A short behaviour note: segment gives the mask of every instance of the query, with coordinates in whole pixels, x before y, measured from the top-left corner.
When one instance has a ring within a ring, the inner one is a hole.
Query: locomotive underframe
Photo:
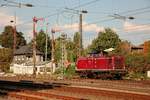
[[[85,70],[79,69],[81,70],[76,70],[76,72],[81,76],[79,77],[86,78],[94,78],[98,79],[96,78],[105,79],[121,79],[126,75],[127,71],[123,69],[119,69],[111,70],[113,69],[107,70],[109,69],[104,70],[106,69],[100,70],[102,69],[98,70],[99,69],[93,70],[89,69],[87,70],[83,69]]]

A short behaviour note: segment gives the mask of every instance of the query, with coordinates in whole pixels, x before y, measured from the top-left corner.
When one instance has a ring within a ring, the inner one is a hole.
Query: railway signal
[[[33,19],[33,75],[35,78],[36,74],[36,38],[37,34],[36,29],[36,25],[39,20],[43,20],[41,21],[45,20],[42,18],[38,18],[34,16]]]

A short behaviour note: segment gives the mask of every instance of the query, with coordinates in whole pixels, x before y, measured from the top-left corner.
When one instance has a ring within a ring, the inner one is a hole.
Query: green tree
[[[121,41],[117,47],[116,48],[115,53],[120,55],[124,55],[130,53],[131,49],[131,43],[127,41]]]
[[[61,38],[59,36],[56,40],[55,38],[55,52],[54,56],[55,54],[54,58],[56,62],[60,62],[61,58],[61,51],[62,53],[61,44]]]
[[[10,64],[12,61],[13,57],[13,53],[11,49],[5,48],[1,48],[0,51],[0,69],[3,71],[7,72],[9,69]]]
[[[74,34],[73,41],[74,45],[73,49],[74,55],[74,60],[75,62],[77,58],[79,53],[80,43],[79,45],[80,36],[79,32],[77,32]]]
[[[45,54],[46,50],[46,33],[42,30],[40,30],[40,31],[36,37],[36,43],[37,49],[41,52]],[[51,56],[51,41],[49,36],[47,36],[47,56],[49,60]]]
[[[76,56],[77,56],[75,52],[75,45],[73,41],[69,40],[67,40],[66,43],[67,55],[67,59],[72,62],[75,62]]]
[[[119,44],[121,41],[119,38],[119,36],[115,33],[117,32],[115,32],[109,28],[106,28],[104,32],[101,32],[99,33],[97,38],[92,41],[92,45],[90,47],[91,50],[94,50],[99,52],[109,48],[116,48]]]
[[[126,56],[126,65],[128,69],[129,67],[129,71],[140,72],[144,71],[143,70],[142,67],[144,66],[145,62],[145,58],[143,54],[141,53],[131,53],[127,55]]]
[[[3,47],[8,48],[13,48],[13,40],[14,42],[13,34],[14,30],[12,26],[6,26],[4,29],[4,30],[0,36],[1,42],[0,42]],[[16,30],[16,39],[17,37],[16,44],[16,48],[20,48],[18,47],[21,46],[26,45],[26,41],[24,37],[23,38],[23,33],[21,32],[17,32]]]
[[[77,52],[75,52],[75,44],[71,39],[68,39],[64,40],[65,45],[67,54],[67,60],[72,61],[70,62],[74,62],[76,58],[77,54]],[[58,63],[61,59],[62,53],[62,41],[60,37],[58,37],[55,41],[55,61],[56,59]]]
[[[146,73],[149,69],[150,71],[150,68],[149,63],[147,59],[144,55],[143,53],[130,53],[126,55],[125,58],[126,63],[126,67],[128,71],[128,76],[132,78],[143,78],[143,77]]]
[[[66,39],[65,42],[67,53],[67,59],[72,62],[75,62],[76,61],[79,49],[79,34],[77,31],[74,35],[73,40],[74,41]],[[62,41],[61,43],[61,39],[59,36],[55,41],[55,59],[57,62],[61,60],[62,51],[61,47],[62,49],[61,45]]]
[[[18,47],[26,45],[26,41],[24,37],[23,38],[23,33],[21,32],[17,32],[16,38],[17,36],[16,40],[17,38],[16,42],[17,40],[16,45],[17,47],[15,48],[20,48]]]

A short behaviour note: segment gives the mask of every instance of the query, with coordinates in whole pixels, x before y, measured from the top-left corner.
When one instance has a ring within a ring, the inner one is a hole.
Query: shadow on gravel
[[[46,82],[40,83],[36,83],[32,81],[26,80],[20,80],[19,82],[9,81],[0,80],[0,97],[3,96],[7,95],[9,92],[18,92],[22,90],[32,90],[36,91],[39,90],[52,89],[58,87],[67,86],[71,84],[60,83],[57,83],[53,82],[55,83]]]

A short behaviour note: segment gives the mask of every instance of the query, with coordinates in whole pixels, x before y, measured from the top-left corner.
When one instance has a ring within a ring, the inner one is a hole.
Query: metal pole
[[[33,76],[36,77],[36,34],[37,36],[36,29],[36,24],[38,20],[43,20],[43,18],[39,18],[33,17]]]
[[[45,61],[47,61],[47,41],[48,29],[48,24],[47,22],[46,34],[46,40],[45,51],[46,49],[45,54]]]
[[[83,50],[82,43],[82,13],[80,13],[79,20],[79,32],[80,36],[79,43],[80,44],[79,47],[79,56],[83,55],[82,54],[82,48]]]
[[[61,53],[62,53],[61,57],[61,61],[62,73],[61,71],[62,75],[62,79],[63,78],[64,72],[64,46],[63,42],[63,38],[62,36],[61,43],[61,51],[62,49]]]
[[[52,68],[52,72],[54,72],[54,67],[53,69],[54,65],[53,67],[54,59],[54,32],[51,32],[52,41],[51,45],[52,43],[52,48],[51,55],[52,53],[51,58]]]
[[[67,8],[66,9],[74,11],[76,11],[77,14],[79,14],[79,31],[80,37],[78,45],[79,45],[78,50],[78,57],[82,56],[83,49],[82,36],[82,14],[84,13],[88,13],[88,11],[84,10],[78,10]]]
[[[33,20],[33,77],[36,77],[36,30],[35,29],[37,21],[36,17],[34,17]]]
[[[47,59],[47,42],[48,30],[48,24],[47,22],[46,32],[45,36],[46,34],[45,44],[46,42],[45,47],[45,68],[44,71],[46,75],[47,72],[46,67],[47,61],[46,63]]]
[[[51,58],[53,62],[54,58],[54,33],[52,33],[52,58]]]
[[[65,47],[64,46],[64,41],[63,32],[62,35],[62,78],[64,74],[64,61],[65,57],[63,56],[65,56],[64,51]]]
[[[16,47],[16,13],[15,13],[14,17],[14,21],[13,34],[14,39],[13,44],[13,53],[15,53]],[[13,22],[13,21],[12,20],[12,22]]]

